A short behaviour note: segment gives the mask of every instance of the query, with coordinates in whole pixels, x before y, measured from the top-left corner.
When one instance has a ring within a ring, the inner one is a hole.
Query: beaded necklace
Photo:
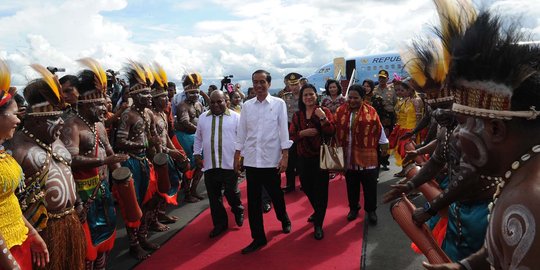
[[[128,140],[132,140],[146,133],[146,134],[150,134],[150,125],[148,122],[148,121],[145,116],[144,109],[146,108],[143,108],[141,109],[133,105],[132,106],[131,108],[140,115],[143,121],[144,129],[141,133],[137,134],[136,134]],[[145,138],[145,143],[144,141],[145,148],[148,148],[148,140],[146,135]]]
[[[534,145],[530,151],[520,157],[520,159],[513,162],[509,170],[507,170],[503,177],[501,177],[500,181],[497,186],[497,190],[493,196],[493,200],[488,206],[489,212],[488,221],[497,201],[504,188],[506,184],[510,179],[513,174],[520,168],[522,164],[531,159],[536,154],[540,153],[540,145]]]
[[[33,134],[28,131],[24,126],[21,130],[24,134],[30,138],[39,146],[46,151],[50,158],[51,155],[55,160],[56,160],[64,164],[69,167],[71,166],[70,163],[61,156],[56,153],[52,151],[52,145],[48,144],[47,144],[39,139]]]
[[[75,114],[81,121],[85,123],[95,137],[95,138],[94,142],[99,142],[99,143],[104,150],[105,148],[105,147],[101,141],[102,140],[98,140],[97,125],[95,122],[93,126],[84,118],[78,113],[78,110]],[[91,154],[96,152],[96,143],[93,144],[93,145],[92,149],[88,150],[84,155],[87,156]]]

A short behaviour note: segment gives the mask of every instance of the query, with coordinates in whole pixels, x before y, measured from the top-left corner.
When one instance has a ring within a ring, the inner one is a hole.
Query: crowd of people
[[[106,269],[109,252],[114,246],[118,213],[126,225],[131,255],[142,261],[161,246],[148,240],[149,231],[164,232],[179,218],[167,214],[166,208],[182,199],[189,204],[205,199],[198,191],[199,182],[204,178],[213,225],[208,237],[215,238],[230,228],[223,200],[225,195],[237,227],[243,226],[245,208],[238,185],[244,175],[247,183],[247,206],[252,242],[240,251],[244,254],[255,252],[268,244],[262,216],[273,208],[285,234],[293,230],[284,195],[296,191],[296,177],[314,212],[306,219],[313,224],[313,236],[317,241],[324,238],[323,226],[328,203],[328,183],[337,174],[344,173],[349,210],[343,217],[355,221],[362,206],[371,225],[377,225],[377,184],[380,170],[387,170],[392,152],[401,171],[394,176],[403,178],[384,195],[383,202],[392,202],[392,215],[428,260],[426,269],[534,269],[539,260],[538,209],[539,128],[540,49],[536,44],[520,43],[524,36],[498,16],[486,11],[479,13],[471,6],[454,7],[450,5],[437,5],[441,23],[435,28],[439,41],[417,39],[408,50],[405,66],[411,78],[392,77],[386,70],[379,70],[377,83],[367,78],[361,83],[327,79],[323,96],[302,75],[292,72],[284,77],[285,88],[275,96],[269,94],[273,76],[265,70],[256,70],[251,77],[253,86],[244,95],[239,84],[219,88],[210,84],[207,92],[199,90],[204,81],[199,73],[184,74],[180,93],[159,64],[146,65],[132,60],[125,64],[125,81],[90,57],[77,60],[84,67],[77,74],[58,77],[38,64],[31,65],[41,76],[17,92],[10,84],[10,73],[5,61],[0,63],[0,137],[3,147],[0,153],[1,188],[0,205],[0,269]],[[331,171],[320,168],[321,145],[332,142],[343,148],[345,164],[342,171]],[[423,207],[413,208],[404,195],[420,190],[428,201]],[[281,173],[286,175],[286,185],[281,187]],[[360,206],[360,187],[364,196],[364,205]]]

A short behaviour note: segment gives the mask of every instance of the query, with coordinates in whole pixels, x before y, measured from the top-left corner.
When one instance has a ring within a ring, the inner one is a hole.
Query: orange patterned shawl
[[[351,165],[354,165],[363,168],[375,167],[378,166],[378,159],[377,157],[378,145],[382,129],[379,117],[375,109],[364,101],[359,109],[353,123],[352,142],[351,160],[347,162]],[[348,152],[350,119],[351,111],[348,104],[344,104],[336,110],[335,121],[338,141],[340,145],[344,147],[346,153]]]

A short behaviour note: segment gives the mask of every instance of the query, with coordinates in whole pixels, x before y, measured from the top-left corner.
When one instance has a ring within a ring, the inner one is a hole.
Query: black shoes
[[[259,242],[255,240],[253,242],[248,245],[248,246],[241,250],[241,254],[246,254],[251,253],[258,250],[267,244],[266,242]]]
[[[228,229],[226,228],[228,227],[214,227],[214,229],[210,232],[209,237],[212,238],[216,237],[221,234]]]
[[[348,214],[347,216],[347,220],[350,221],[351,221],[357,218],[358,217],[358,213],[359,209],[351,209]]]
[[[321,226],[315,226],[314,229],[314,237],[316,240],[320,240],[324,238],[324,233]]]
[[[312,223],[314,222],[314,214],[310,215],[310,216],[307,220],[307,222]]]
[[[287,234],[290,233],[291,229],[291,224],[290,220],[287,220],[282,222],[282,229],[283,233]]]
[[[289,193],[294,191],[295,189],[295,187],[293,186],[284,186],[286,187],[282,188],[282,191],[285,193]]]
[[[390,170],[387,165],[382,165],[382,168],[381,169],[385,171],[389,171]]]
[[[244,213],[242,212],[240,213],[235,213],[235,221],[238,227],[242,227],[244,220]]]
[[[267,213],[270,212],[271,208],[272,208],[270,203],[264,202],[263,201],[263,205],[262,207],[263,213]]]
[[[371,211],[373,212],[368,212],[368,220],[371,225],[376,225],[378,220],[377,215],[375,211]]]

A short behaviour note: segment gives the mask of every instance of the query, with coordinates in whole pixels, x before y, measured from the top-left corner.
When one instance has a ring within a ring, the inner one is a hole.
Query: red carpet
[[[290,234],[282,234],[281,229],[281,224],[277,219],[273,210],[264,215],[264,223],[268,241],[267,245],[260,250],[247,255],[241,255],[240,250],[251,242],[249,226],[246,208],[244,227],[238,228],[235,223],[234,217],[225,203],[229,216],[229,230],[216,238],[211,239],[207,236],[212,229],[212,225],[209,208],[203,212],[187,226],[150,257],[135,268],[139,270],[150,269],[217,269],[221,270],[234,269],[360,269],[364,228],[364,211],[360,212],[359,218],[351,222],[346,221],[348,211],[345,180],[341,177],[330,181],[329,192],[329,203],[324,225],[325,238],[319,242],[313,238],[313,227],[311,223],[307,223],[307,219],[313,211],[304,193],[298,190],[294,192],[286,194],[287,211],[292,222],[292,230]],[[245,181],[241,185],[243,205],[247,205]]]

